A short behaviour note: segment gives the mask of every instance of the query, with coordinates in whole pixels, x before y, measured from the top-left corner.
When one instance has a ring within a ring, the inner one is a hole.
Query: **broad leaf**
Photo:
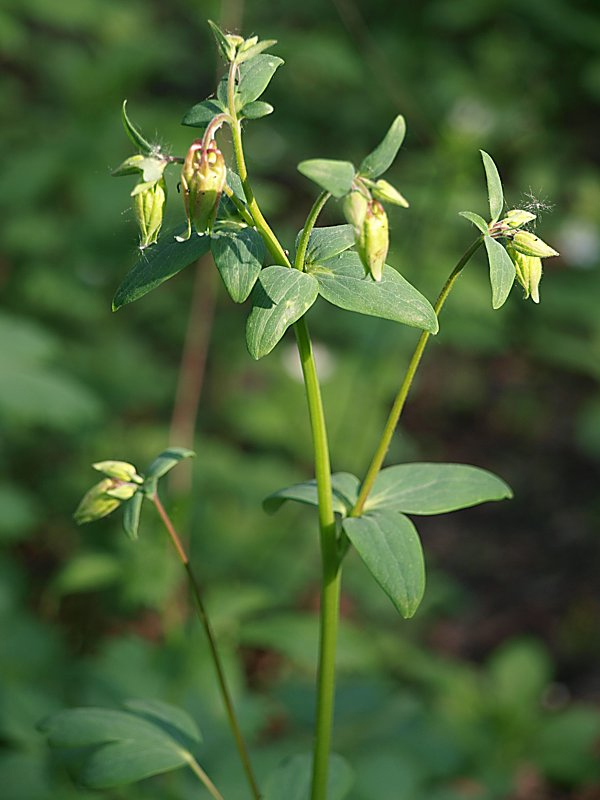
[[[122,106],[122,119],[125,130],[128,136],[136,148],[146,155],[151,154],[155,149],[150,142],[148,142],[130,120],[126,110],[127,100],[124,100]]]
[[[195,455],[194,451],[185,448],[171,447],[160,453],[147,469],[144,474],[144,490],[147,494],[152,495],[156,491],[157,481],[167,473],[183,459],[194,457]]]
[[[80,776],[81,781],[85,786],[95,789],[107,789],[128,784],[187,765],[190,757],[188,753],[169,740],[160,743],[122,740],[110,742],[94,750],[87,759]]]
[[[257,99],[266,89],[275,72],[284,62],[281,58],[267,54],[259,55],[240,65],[239,70],[239,80],[236,92],[237,96],[236,102],[240,109]]]
[[[261,101],[254,101],[245,105],[244,105],[240,112],[241,117],[252,120],[259,119],[271,114],[274,110],[273,106],[268,103]]]
[[[382,174],[391,166],[404,139],[406,131],[406,125],[403,117],[399,115],[395,119],[383,140],[374,151],[371,152],[362,162],[360,166],[359,173],[371,179],[379,177]]]
[[[169,743],[169,737],[153,724],[131,713],[115,709],[92,707],[84,707],[59,711],[42,722],[40,728],[47,736],[49,743],[54,746],[71,747],[83,747],[121,740],[132,740],[150,742],[156,744]]]
[[[287,759],[268,776],[263,800],[308,800],[310,794],[313,754],[300,754]],[[338,755],[332,753],[329,757],[329,767],[327,791],[327,800],[343,800],[351,788],[354,781],[353,770],[345,759]]]
[[[234,171],[228,168],[227,171],[227,184],[233,192],[236,197],[244,203],[246,203],[246,199],[241,180],[238,174]]]
[[[253,307],[247,322],[246,335],[248,350],[253,358],[258,359],[268,354],[277,344],[289,326],[298,320],[314,303],[318,295],[318,283],[314,277],[301,271],[280,266],[271,266],[261,272],[252,296]]]
[[[131,499],[123,503],[123,527],[127,536],[133,540],[138,539],[138,534],[141,511],[144,495],[143,491],[138,491]]]
[[[218,114],[223,113],[225,107],[218,100],[212,99],[208,99],[195,105],[186,112],[180,124],[198,128],[204,131],[214,117]]]
[[[425,571],[422,549],[418,534],[411,521],[406,517],[394,511],[382,510],[375,512],[370,512],[361,517],[347,517],[342,524],[345,532],[365,564],[377,582],[390,598],[405,619],[412,617],[420,604],[425,589]]]
[[[344,197],[351,189],[355,174],[355,167],[351,162],[326,159],[313,159],[300,162],[297,167],[298,171],[337,198]]]
[[[353,225],[344,224],[335,226],[316,228],[312,229],[309,239],[306,255],[305,263],[307,266],[324,261],[352,247],[355,242],[355,237]],[[302,231],[297,234],[295,246],[297,250]]]
[[[319,285],[319,293],[329,302],[343,309],[398,322],[411,326],[422,328],[432,333],[438,333],[438,322],[434,310],[426,298],[389,265],[384,267],[382,281],[376,282],[366,275],[360,258],[356,252],[345,252],[316,266],[310,268],[310,274],[315,276]]]
[[[261,236],[256,230],[246,227],[231,231],[225,229],[213,235],[211,242],[211,250],[215,263],[229,294],[234,301],[240,303],[246,300],[252,290],[261,270],[265,255],[265,247]]]
[[[507,299],[514,282],[516,273],[515,266],[512,260],[501,243],[489,236],[485,236],[484,241],[488,257],[490,280],[492,291],[492,305],[494,309],[500,308]]]
[[[182,242],[175,241],[175,235],[182,233],[186,229],[182,227],[162,234],[159,242],[141,252],[135,265],[122,281],[115,294],[112,307],[114,311],[129,303],[138,299],[172,277],[184,268],[208,252],[210,245],[210,236],[206,235],[199,236],[195,234],[191,236],[189,240]]]
[[[160,728],[166,733],[186,746],[203,741],[201,733],[194,719],[186,712],[180,708],[169,703],[154,699],[135,699],[124,701],[124,707],[138,716],[145,719]]]
[[[486,221],[479,215],[473,212],[467,211],[463,211],[458,214],[468,220],[478,228],[484,235],[488,235],[488,225]]]
[[[501,215],[504,203],[503,196],[503,190],[501,181],[498,170],[493,160],[489,154],[482,150],[480,151],[482,158],[486,176],[489,203],[491,218],[491,222],[496,222]]]
[[[281,489],[268,496],[263,502],[263,508],[268,514],[273,514],[288,500],[310,505],[318,506],[317,482],[313,479],[306,482]],[[332,474],[333,506],[333,511],[345,516],[349,513],[357,499],[360,482],[357,477],[349,473],[342,472]]]
[[[443,463],[408,463],[389,467],[381,471],[365,504],[365,510],[388,509],[411,514],[424,515],[440,514],[477,505],[485,502],[502,500],[512,497],[512,490],[502,479],[487,471],[471,465]]]

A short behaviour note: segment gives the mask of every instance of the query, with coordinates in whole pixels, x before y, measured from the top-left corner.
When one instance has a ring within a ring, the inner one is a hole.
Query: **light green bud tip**
[[[511,228],[519,228],[528,223],[536,219],[536,215],[528,211],[520,209],[513,209],[508,211],[505,217],[499,222]]]
[[[542,275],[542,265],[541,258],[537,256],[528,256],[517,250],[509,244],[507,250],[515,266],[517,280],[523,287],[525,291],[525,299],[530,297],[536,303],[540,303],[539,290],[539,286]]]
[[[135,466],[127,462],[110,460],[93,463],[92,467],[96,470],[111,478],[122,481],[132,481],[139,484],[143,484],[143,478],[137,474]]]
[[[371,190],[374,197],[380,201],[407,208],[409,207],[409,203],[399,191],[387,181],[380,179],[375,182]]]
[[[513,248],[524,255],[542,258],[554,256],[558,256],[559,253],[534,234],[526,231],[518,230],[511,238],[511,244]]]
[[[387,215],[382,205],[376,200],[372,200],[369,204],[357,244],[357,249],[366,272],[372,276],[375,281],[380,282],[382,278],[383,270],[389,247],[389,236]]]
[[[119,482],[110,478],[106,478],[93,486],[84,496],[81,501],[74,514],[75,521],[79,524],[87,523],[104,517],[110,514],[121,504],[122,500],[127,498],[119,498],[114,495],[114,490],[119,486]],[[130,497],[135,493],[137,486],[128,485],[134,489],[129,496]]]
[[[354,190],[345,196],[343,204],[343,212],[346,219],[354,228],[356,236],[359,237],[363,226],[369,203],[368,199],[362,192]]]

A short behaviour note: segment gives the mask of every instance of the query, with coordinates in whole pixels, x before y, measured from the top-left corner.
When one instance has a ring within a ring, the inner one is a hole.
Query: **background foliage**
[[[288,508],[272,519],[260,512],[260,499],[282,485],[311,476],[306,413],[293,347],[285,344],[257,365],[242,347],[246,309],[230,304],[208,260],[181,273],[159,291],[113,316],[109,300],[135,255],[135,235],[126,182],[108,176],[130,151],[118,118],[123,97],[144,131],[184,153],[194,131],[177,126],[184,112],[215,88],[215,52],[205,18],[280,40],[275,52],[287,61],[267,92],[276,114],[247,126],[247,148],[262,204],[290,245],[313,198],[313,186],[294,170],[296,162],[319,156],[359,161],[380,139],[396,112],[406,115],[409,135],[390,177],[412,203],[409,211],[392,212],[393,263],[430,298],[473,235],[457,211],[486,208],[478,147],[491,152],[501,169],[510,205],[542,204],[541,230],[562,254],[548,262],[539,309],[514,295],[501,312],[491,312],[482,254],[467,269],[443,317],[389,459],[468,461],[498,472],[515,488],[515,501],[422,522],[430,572],[425,605],[412,622],[404,623],[352,558],[345,582],[336,749],[349,757],[358,772],[353,799],[586,798],[600,797],[598,641],[598,487],[600,451],[599,170],[595,131],[600,95],[600,16],[591,0],[506,0],[501,7],[483,0],[434,0],[421,4],[347,0],[262,3],[112,0],[6,0],[0,12],[2,151],[0,261],[0,425],[3,443],[0,453],[0,618],[0,780],[7,800],[89,797],[67,779],[68,769],[51,758],[35,724],[65,704],[118,704],[130,696],[155,697],[187,706],[204,729],[204,764],[227,797],[243,796],[201,634],[187,621],[186,588],[157,520],[145,509],[141,543],[126,541],[117,515],[79,531],[70,513],[93,479],[89,463],[110,457],[144,464],[170,440],[198,451],[193,473],[175,472],[168,499],[204,579],[261,775],[286,755],[310,747],[318,557],[314,521],[309,510]],[[321,301],[309,315],[318,346],[335,469],[362,473],[415,338],[415,330],[332,310]],[[172,798],[199,796],[183,773],[146,782],[144,797]],[[202,383],[197,427],[193,438],[194,384]],[[175,185],[170,186],[170,214],[182,218]],[[321,224],[341,221],[334,203]],[[108,794],[115,798],[139,797],[137,789]]]

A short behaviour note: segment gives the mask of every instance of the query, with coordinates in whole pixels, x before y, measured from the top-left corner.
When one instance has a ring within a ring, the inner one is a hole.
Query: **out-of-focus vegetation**
[[[91,798],[67,780],[68,766],[52,760],[35,724],[63,705],[118,704],[127,697],[154,697],[186,706],[205,732],[205,764],[226,797],[244,796],[203,640],[188,616],[182,577],[157,520],[145,509],[141,543],[127,542],[115,516],[79,531],[70,515],[90,481],[90,462],[111,457],[143,464],[171,441],[198,451],[192,475],[172,484],[167,501],[189,538],[236,688],[241,714],[262,776],[285,755],[310,748],[318,558],[314,520],[309,511],[288,509],[269,519],[259,503],[271,490],[312,475],[304,399],[292,347],[254,364],[243,348],[244,309],[227,302],[209,261],[188,269],[156,293],[114,315],[109,308],[113,291],[135,256],[136,234],[125,181],[109,175],[130,151],[118,118],[123,97],[142,129],[184,154],[193,132],[176,124],[184,112],[215,87],[215,53],[205,18],[280,40],[276,52],[287,61],[267,92],[276,114],[247,128],[248,148],[262,203],[290,245],[312,201],[312,186],[294,170],[298,160],[315,157],[359,159],[378,142],[396,112],[407,116],[408,137],[390,179],[412,203],[409,212],[392,213],[393,264],[431,298],[473,235],[458,210],[486,208],[478,147],[491,152],[501,169],[510,205],[540,210],[540,229],[562,254],[548,263],[538,308],[520,301],[518,288],[501,312],[491,313],[483,255],[470,264],[451,297],[390,457],[473,462],[499,473],[515,488],[515,501],[421,524],[430,572],[425,605],[413,622],[403,623],[352,557],[345,574],[336,744],[357,769],[353,799],[458,800],[462,798],[592,798],[600,796],[598,525],[600,463],[600,172],[596,139],[600,93],[600,17],[594,1],[436,0],[417,4],[348,0],[267,3],[110,0],[6,0],[0,11],[2,169],[0,173],[0,341],[0,543],[0,784],[5,800]],[[362,474],[417,333],[394,324],[341,313],[319,303],[310,315],[320,358],[335,468]],[[183,773],[110,795],[115,798],[199,796]],[[202,385],[195,436],[184,442],[193,419],[195,381]],[[175,185],[170,187],[170,213],[182,218]],[[334,205],[322,224],[342,221]]]

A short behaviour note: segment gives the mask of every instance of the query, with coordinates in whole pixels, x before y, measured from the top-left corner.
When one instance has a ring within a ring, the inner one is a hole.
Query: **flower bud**
[[[105,460],[107,461],[97,462],[92,465],[93,468],[101,472],[108,477],[121,481],[134,482],[139,484],[143,484],[143,478],[137,474],[135,466],[127,462],[111,460]]]
[[[366,214],[357,244],[357,250],[367,273],[371,275],[375,281],[379,282],[382,278],[383,269],[389,246],[388,218],[383,207],[376,199],[369,202]]]
[[[508,211],[505,217],[500,222],[500,224],[513,228],[519,228],[526,224],[535,220],[536,215],[528,211],[520,209],[513,209]]]
[[[367,197],[360,191],[354,190],[345,196],[343,204],[343,212],[346,219],[354,228],[357,237],[359,237],[363,226],[369,203]]]
[[[540,257],[526,255],[519,251],[510,244],[506,248],[515,266],[517,280],[523,287],[525,291],[525,299],[531,296],[532,300],[536,303],[540,303],[539,292],[539,285],[542,275],[542,263]]]
[[[372,195],[378,200],[407,208],[409,204],[402,194],[395,189],[396,188],[382,178],[374,183],[371,189]]]
[[[185,211],[188,221],[187,235],[183,237],[177,237],[180,241],[188,239],[191,234],[191,224],[194,223],[197,233],[202,234],[210,230],[216,217],[220,200],[226,181],[226,167],[224,159],[214,140],[204,149],[202,145],[202,140],[196,140],[189,149],[183,166],[181,178]]]
[[[162,225],[163,213],[166,200],[166,185],[164,179],[160,179],[153,182],[141,182],[134,189],[131,194],[134,199],[134,209],[140,232],[140,249],[143,249],[156,242]]]
[[[513,248],[524,255],[542,258],[559,255],[560,254],[532,233],[520,230],[511,236],[511,244]]]
[[[105,478],[90,489],[84,496],[79,504],[74,514],[75,521],[79,524],[87,523],[106,516],[116,509],[120,505],[121,500],[107,493],[115,487],[115,481],[109,478]]]

